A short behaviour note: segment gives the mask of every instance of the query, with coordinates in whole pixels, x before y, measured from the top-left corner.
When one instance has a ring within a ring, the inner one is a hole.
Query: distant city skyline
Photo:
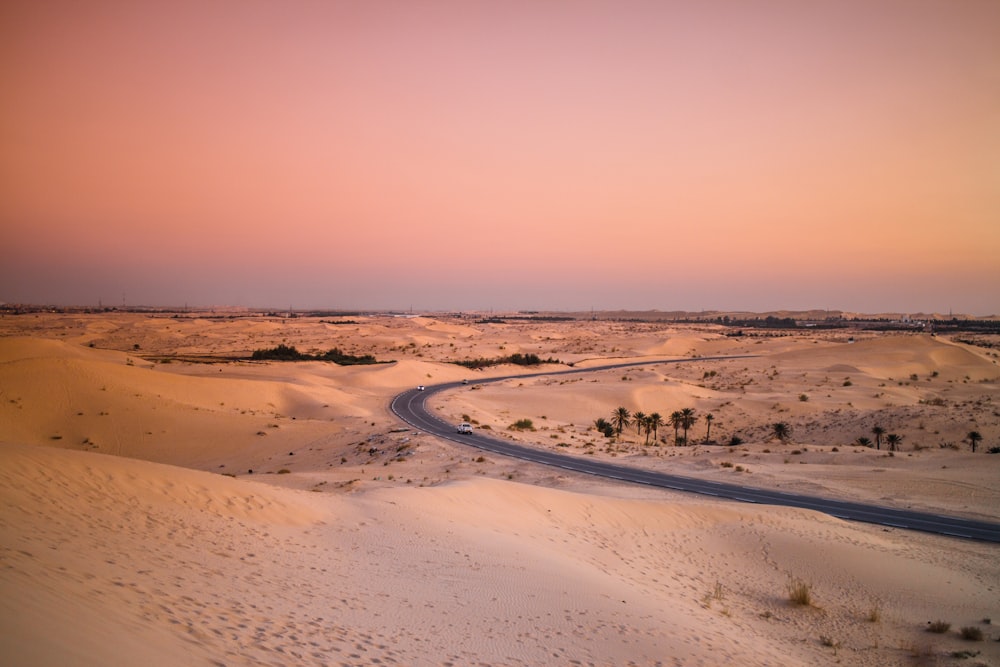
[[[856,312],[1000,314],[1000,3],[879,0],[864,3],[710,0],[701,3],[625,1],[355,3],[351,2],[85,3],[12,1],[0,12],[0,302],[66,305],[129,304],[341,309],[766,311],[823,309]]]

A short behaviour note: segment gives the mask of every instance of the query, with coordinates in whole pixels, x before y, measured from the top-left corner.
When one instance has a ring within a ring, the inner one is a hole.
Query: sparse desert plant
[[[981,628],[974,626],[964,626],[960,629],[959,633],[962,638],[969,641],[984,641],[984,634]]]
[[[741,445],[744,441],[741,437],[737,435],[732,435],[727,444],[733,447]]]
[[[801,402],[807,402],[809,401],[809,397],[807,394],[803,393],[799,395],[798,400]]]
[[[866,620],[871,623],[880,623],[882,616],[882,611],[880,603],[875,603],[869,610],[866,616]]]
[[[948,622],[940,620],[935,620],[937,621],[927,623],[927,632],[938,634],[944,634],[951,628],[951,624]]]
[[[712,601],[723,601],[725,598],[725,591],[720,582],[716,581],[713,589],[704,596],[703,600],[705,607],[711,607]]]
[[[788,582],[787,590],[790,603],[800,606],[812,606],[812,596],[811,585],[803,580],[799,579],[794,579]]]
[[[786,422],[777,422],[772,425],[772,436],[782,442],[788,441],[791,433],[791,428]]]
[[[530,431],[534,431],[536,430],[531,419],[523,418],[513,423],[509,428],[512,430],[517,430],[522,431],[526,430]]]
[[[283,468],[279,470],[278,469],[277,474],[290,474],[290,470],[286,468]]]
[[[872,444],[871,440],[867,437],[861,436],[855,442],[856,445],[871,448]]]

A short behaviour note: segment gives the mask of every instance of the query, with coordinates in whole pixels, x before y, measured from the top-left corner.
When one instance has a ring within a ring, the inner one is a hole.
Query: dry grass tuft
[[[810,584],[800,579],[794,579],[789,582],[787,586],[789,601],[795,605],[804,606],[811,606],[813,602],[812,597]]]
[[[936,621],[928,623],[927,628],[927,632],[942,634],[947,633],[951,626],[951,623],[940,620],[936,620]]]

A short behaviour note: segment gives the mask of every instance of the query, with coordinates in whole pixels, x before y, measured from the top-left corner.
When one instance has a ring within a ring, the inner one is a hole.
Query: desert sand
[[[0,652],[6,664],[307,665],[816,665],[1000,664],[1000,596],[1000,546],[843,521],[804,510],[743,504],[612,482],[481,453],[404,428],[387,409],[392,395],[416,385],[470,378],[473,383],[434,399],[440,415],[536,446],[691,475],[1000,521],[1000,457],[986,452],[1000,444],[1000,371],[996,350],[925,334],[878,334],[838,331],[728,338],[720,327],[613,321],[485,323],[474,318],[369,316],[306,318],[43,313],[0,317]],[[567,377],[541,377],[476,386],[475,378],[536,370],[505,365],[474,372],[449,361],[529,352],[582,367],[627,360],[664,360],[663,364]],[[609,440],[591,427],[618,407],[663,414],[691,407],[699,417],[685,446],[676,446],[670,425],[651,438],[633,428]],[[323,362],[219,361],[283,343],[311,353],[335,347],[392,363],[352,367]],[[899,452],[859,445],[876,424],[903,437]],[[813,603],[799,606],[789,601],[788,585],[807,583]],[[770,437],[776,420],[792,428],[787,443]],[[974,429],[984,436],[975,454],[964,439]],[[978,628],[985,641],[964,641],[962,627]],[[928,621],[951,623],[944,634],[926,632]],[[511,423],[530,418],[535,430],[510,430]],[[737,360],[706,360],[713,355],[755,355]],[[704,414],[715,416],[707,439]]]

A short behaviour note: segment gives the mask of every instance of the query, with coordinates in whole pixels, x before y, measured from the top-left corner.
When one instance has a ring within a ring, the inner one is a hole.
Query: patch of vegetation
[[[251,360],[294,361],[324,361],[333,362],[339,365],[364,365],[380,363],[371,354],[358,356],[344,353],[338,348],[333,348],[322,354],[314,355],[300,352],[293,346],[280,344],[274,348],[260,349],[254,350],[251,356]]]
[[[482,357],[475,359],[454,361],[455,364],[472,369],[479,369],[502,364],[511,364],[523,366],[532,366],[544,364],[562,364],[560,360],[554,358],[542,359],[537,355],[532,353],[526,354],[516,353],[511,355],[489,358]]]
[[[534,431],[536,430],[531,419],[523,418],[511,424],[509,428],[512,430],[526,431]]]
[[[963,651],[955,651],[950,653],[950,657],[957,659],[966,659],[976,657],[981,653],[978,651],[961,650]]]
[[[962,638],[969,641],[984,641],[984,634],[981,628],[974,626],[965,626],[960,629],[959,633]]]

